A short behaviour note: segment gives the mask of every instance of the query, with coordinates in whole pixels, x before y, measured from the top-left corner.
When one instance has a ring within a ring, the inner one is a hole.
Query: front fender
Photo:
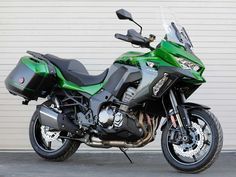
[[[206,109],[207,110],[211,108],[209,107],[208,106],[195,103],[189,102],[187,102],[180,105],[180,106],[184,107],[187,111],[194,109],[198,109],[198,108],[202,109]],[[161,126],[161,130],[162,132],[167,124],[168,120],[168,119],[165,119]]]
[[[208,106],[195,103],[189,102],[185,102],[187,103],[184,103],[180,106],[182,106],[189,110],[192,109],[201,108],[202,109],[206,109],[207,110],[211,108],[209,107]]]

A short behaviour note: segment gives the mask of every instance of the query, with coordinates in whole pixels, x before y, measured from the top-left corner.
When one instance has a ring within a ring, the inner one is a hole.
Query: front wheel
[[[166,159],[169,163],[172,166],[178,170],[185,172],[192,173],[197,173],[203,171],[211,166],[218,156],[222,148],[223,142],[223,135],[221,127],[219,122],[217,119],[210,111],[202,109],[195,109],[191,110],[189,114],[192,126],[188,131],[189,137],[190,137],[188,142],[181,141],[181,134],[178,128],[174,128],[172,124],[168,121],[167,125],[163,131],[161,140],[162,146],[162,150]]]

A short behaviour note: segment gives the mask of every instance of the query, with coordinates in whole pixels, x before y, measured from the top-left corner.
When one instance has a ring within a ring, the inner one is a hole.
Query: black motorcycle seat
[[[89,75],[88,71],[87,70],[83,64],[77,60],[73,59],[66,59],[60,58],[56,56],[49,54],[47,54],[43,56],[46,57],[51,63],[55,65],[60,69],[62,73],[65,78],[66,79],[80,86],[85,86],[98,84],[102,82],[103,82],[107,75],[108,71],[108,69],[107,69],[102,73],[98,75]]]

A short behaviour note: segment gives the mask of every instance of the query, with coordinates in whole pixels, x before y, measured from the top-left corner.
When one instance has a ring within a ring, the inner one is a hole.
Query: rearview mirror
[[[124,20],[122,19],[127,19],[131,21],[133,21],[133,19],[131,13],[130,13],[127,11],[123,9],[119,9],[121,10],[117,10],[116,13],[119,19]]]
[[[135,20],[133,20],[131,13],[127,11],[124,9],[120,9],[116,11],[117,17],[122,20],[127,19],[133,22],[140,27],[140,34],[142,34],[142,26],[138,24]]]

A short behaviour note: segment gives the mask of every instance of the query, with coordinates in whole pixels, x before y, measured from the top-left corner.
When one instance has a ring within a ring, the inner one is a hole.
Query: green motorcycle
[[[45,102],[37,106],[35,112],[32,117],[29,129],[30,142],[36,153],[43,158],[54,161],[63,161],[76,152],[81,143],[94,147],[105,148],[118,147],[129,158],[125,151],[126,148],[137,148],[142,147],[154,141],[159,124],[162,132],[161,144],[164,155],[168,162],[175,168],[181,171],[195,173],[207,169],[215,160],[221,151],[223,142],[222,130],[220,124],[214,115],[209,111],[210,107],[185,101],[205,80],[202,75],[205,68],[200,60],[192,51],[193,46],[185,29],[173,21],[165,24],[166,34],[164,38],[155,48],[149,44],[155,40],[155,36],[151,35],[147,38],[142,36],[142,27],[132,18],[131,14],[123,9],[119,9],[116,13],[119,19],[126,19],[132,21],[140,27],[140,33],[130,28],[126,35],[116,34],[116,38],[144,48],[150,49],[149,53],[128,52],[117,58],[110,68],[98,75],[90,75],[84,65],[77,60],[60,58],[50,54],[42,54],[30,51],[26,52],[31,56],[25,56],[21,58],[17,65],[5,80],[6,87],[10,93],[24,98],[23,104],[27,105],[29,101],[41,98],[46,98]]]

